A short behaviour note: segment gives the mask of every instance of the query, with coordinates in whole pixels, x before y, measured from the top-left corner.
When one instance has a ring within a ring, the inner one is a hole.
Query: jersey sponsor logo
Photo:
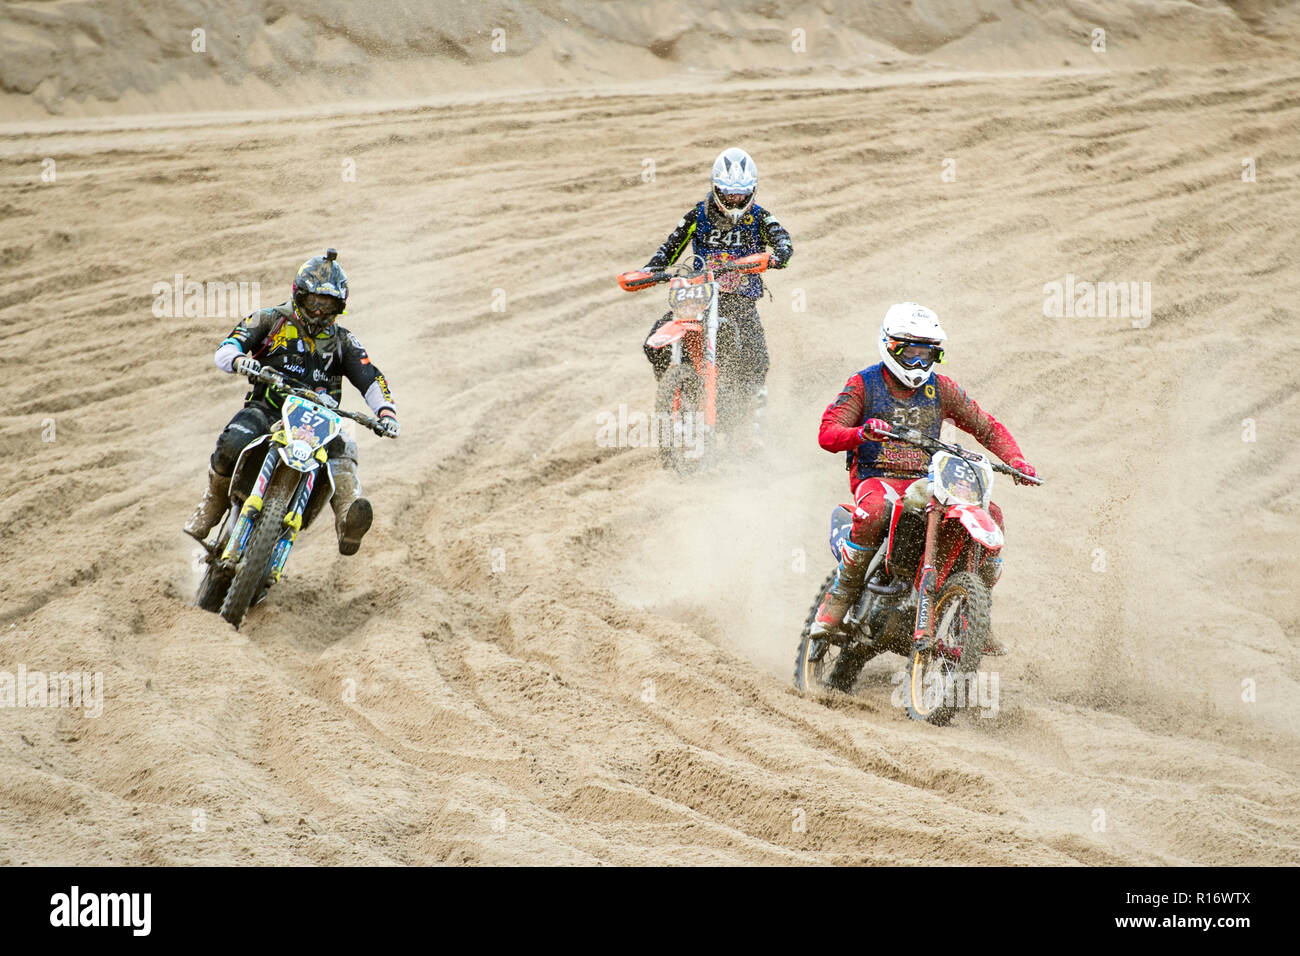
[[[924,387],[924,393],[927,398],[935,399],[936,392],[933,384],[926,384]]]

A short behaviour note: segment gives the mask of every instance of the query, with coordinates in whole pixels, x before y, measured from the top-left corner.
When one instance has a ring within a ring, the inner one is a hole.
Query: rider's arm
[[[942,375],[936,375],[943,416],[952,420],[957,427],[973,436],[987,449],[999,458],[1008,463],[1023,456],[1019,446],[1006,428],[990,414],[986,412],[959,386],[951,379]]]
[[[366,351],[354,334],[340,328],[342,339],[343,373],[364,397],[367,404],[378,417],[389,415],[396,416],[395,402],[384,376],[372,363]]]
[[[773,248],[772,268],[784,268],[793,254],[793,245],[789,233],[785,228],[770,211],[763,209],[761,213],[760,230],[760,235],[764,242]]]
[[[645,270],[661,269],[675,263],[690,242],[696,228],[696,220],[693,208],[679,222],[677,226],[655,253],[646,265]]]
[[[269,331],[271,322],[269,310],[260,310],[251,314],[239,323],[227,338],[220,343],[214,355],[214,361],[218,368],[229,373],[234,372],[233,363],[240,355],[256,353]]]
[[[865,390],[860,376],[855,374],[846,383],[843,389],[823,413],[819,435],[820,447],[830,452],[843,452],[855,448],[863,442],[860,425],[863,419]]]

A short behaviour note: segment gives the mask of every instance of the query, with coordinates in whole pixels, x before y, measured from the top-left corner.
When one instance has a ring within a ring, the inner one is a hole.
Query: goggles
[[[742,209],[752,200],[753,192],[726,192],[714,187],[714,198],[723,209]]]
[[[888,352],[903,368],[927,368],[932,365],[943,361],[944,350],[939,345],[932,343],[918,342],[900,339],[888,339]]]
[[[307,316],[314,319],[318,319],[342,313],[344,303],[336,297],[324,294],[308,293],[301,296],[299,300],[299,305]]]

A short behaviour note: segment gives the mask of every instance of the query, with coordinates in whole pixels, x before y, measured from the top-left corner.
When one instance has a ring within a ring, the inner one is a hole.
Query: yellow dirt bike
[[[340,410],[330,395],[289,379],[274,369],[263,367],[255,378],[284,394],[280,420],[271,433],[255,439],[241,453],[231,476],[229,512],[217,525],[218,532],[213,542],[203,542],[205,570],[195,597],[199,607],[219,614],[238,629],[249,608],[263,601],[269,588],[280,579],[298,533],[309,525],[334,494],[333,478],[328,466],[327,445],[339,435],[343,418],[354,420],[382,436],[387,435],[379,421],[369,416]]]

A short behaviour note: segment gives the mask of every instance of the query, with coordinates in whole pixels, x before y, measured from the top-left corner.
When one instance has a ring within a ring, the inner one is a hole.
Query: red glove
[[[1022,457],[1018,457],[1009,462],[1010,466],[1029,478],[1036,477],[1036,470]],[[1016,476],[1014,479],[1017,484],[1027,485],[1031,485],[1034,483],[1023,480],[1020,476]]]
[[[867,420],[865,424],[859,429],[859,436],[860,442],[872,441],[883,442],[888,441],[892,438],[891,427],[885,420],[872,418]]]

